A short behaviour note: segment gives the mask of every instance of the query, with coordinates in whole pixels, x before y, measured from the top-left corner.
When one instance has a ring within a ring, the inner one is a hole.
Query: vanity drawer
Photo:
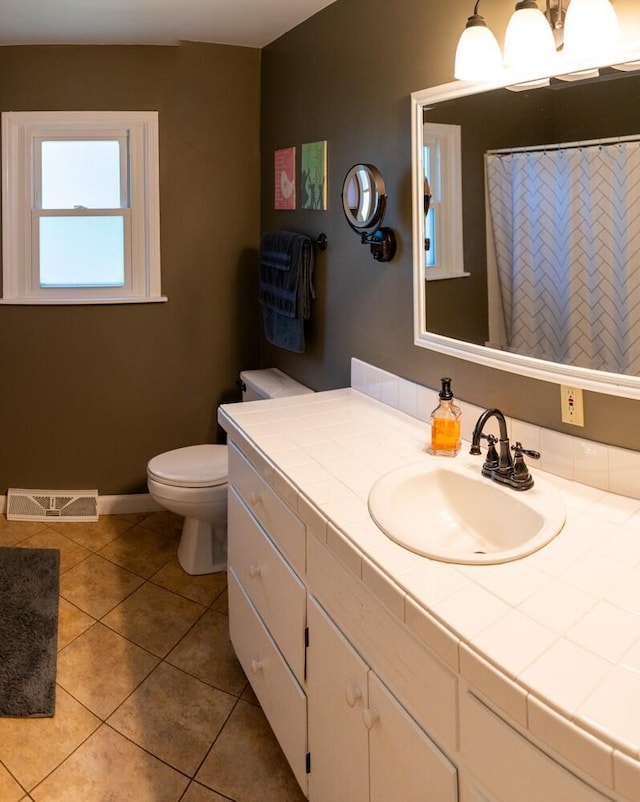
[[[304,523],[292,512],[269,485],[263,479],[235,445],[229,443],[229,478],[239,495],[279,548],[295,569],[303,576],[305,569],[306,561],[305,528]]]
[[[229,524],[228,563],[265,624],[293,672],[300,682],[304,683],[304,662],[305,658],[304,635],[306,620],[306,589],[240,499],[232,487],[229,492],[228,512]]]
[[[231,567],[228,573],[228,584],[231,640],[236,653],[274,733],[304,793],[308,796],[308,777],[306,771],[307,733],[307,713],[306,696],[283,659]]]
[[[516,799],[520,802],[539,802],[543,800],[570,800],[574,802],[604,802],[609,799],[586,784],[524,738],[515,730],[471,694],[466,692],[461,695],[460,716],[460,740],[461,752],[471,772],[492,795],[501,802],[509,802]]]

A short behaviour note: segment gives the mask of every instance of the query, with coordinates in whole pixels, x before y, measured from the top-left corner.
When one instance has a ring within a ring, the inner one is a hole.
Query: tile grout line
[[[60,571],[60,578],[92,556],[97,556],[140,580],[140,584],[98,617],[84,609],[79,604],[60,593],[59,598],[91,621],[88,627],[74,636],[57,651],[58,655],[99,624],[158,661],[153,667],[106,716],[97,714],[71,692],[56,682],[57,687],[93,718],[91,731],[29,789],[0,761],[23,795],[19,798],[25,802],[32,799],[31,795],[67,761],[83,747],[104,726],[150,757],[155,759],[188,781],[178,798],[182,800],[186,798],[192,785],[198,785],[231,802],[241,802],[196,779],[197,774],[202,768],[241,702],[260,709],[259,703],[243,698],[250,685],[245,674],[243,687],[236,693],[169,662],[170,655],[193,631],[208,613],[223,617],[228,622],[228,610],[215,608],[216,604],[222,605],[227,589],[226,580],[218,591],[214,585],[212,598],[205,603],[185,593],[185,586],[174,580],[171,571],[167,575],[167,585],[155,577],[175,560],[175,553],[154,568],[150,575],[144,576],[126,565],[126,554],[124,564],[100,552],[139,526],[146,532],[160,537],[164,534],[142,526],[140,522],[128,522],[130,526],[115,535],[113,539],[96,549],[57,530],[47,522],[37,531],[17,540],[13,545],[25,542],[32,538],[49,532],[62,539],[60,543],[63,551],[65,543],[87,551],[77,562]],[[109,721],[123,705],[129,700],[163,663],[172,669],[233,700],[230,709],[220,724],[214,737],[191,774],[169,762],[112,725]],[[155,653],[110,626],[104,620],[111,612],[146,585],[162,590],[179,599],[199,606],[201,610],[195,619],[162,656]],[[101,590],[97,588],[95,592],[99,595]]]

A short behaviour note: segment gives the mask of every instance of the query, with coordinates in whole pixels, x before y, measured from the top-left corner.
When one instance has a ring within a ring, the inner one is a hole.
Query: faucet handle
[[[518,440],[511,448],[517,458],[525,455],[533,459],[540,459],[541,455],[538,451],[527,449],[526,450]]]
[[[498,438],[491,434],[484,434],[484,433],[480,435],[480,439],[487,440],[488,442],[488,449],[490,450],[494,448],[496,443],[498,442]],[[479,444],[472,444],[469,453],[473,455],[481,455],[481,449]]]
[[[524,461],[523,454],[533,459],[540,459],[540,453],[533,450],[524,449],[520,442],[517,442],[511,447],[515,455],[512,471],[510,485],[516,489],[525,490],[533,486],[534,481]]]
[[[487,438],[488,446],[487,452],[483,468],[493,470],[499,466],[499,457],[495,446],[498,441],[498,438],[491,434],[485,435],[482,436]]]

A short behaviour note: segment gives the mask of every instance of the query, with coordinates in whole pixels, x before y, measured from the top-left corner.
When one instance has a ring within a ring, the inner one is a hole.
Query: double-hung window
[[[8,112],[2,114],[3,196],[3,303],[115,303],[165,300],[160,293],[159,209],[158,184],[158,129],[156,112]]]

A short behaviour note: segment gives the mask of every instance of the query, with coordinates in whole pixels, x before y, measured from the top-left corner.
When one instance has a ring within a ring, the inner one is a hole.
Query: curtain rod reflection
[[[633,142],[640,142],[640,134],[620,137],[605,138],[553,144],[525,146],[516,148],[494,149],[486,151],[487,155],[506,155],[519,153],[536,152],[548,152],[565,150],[596,146],[610,146],[618,144]]]

